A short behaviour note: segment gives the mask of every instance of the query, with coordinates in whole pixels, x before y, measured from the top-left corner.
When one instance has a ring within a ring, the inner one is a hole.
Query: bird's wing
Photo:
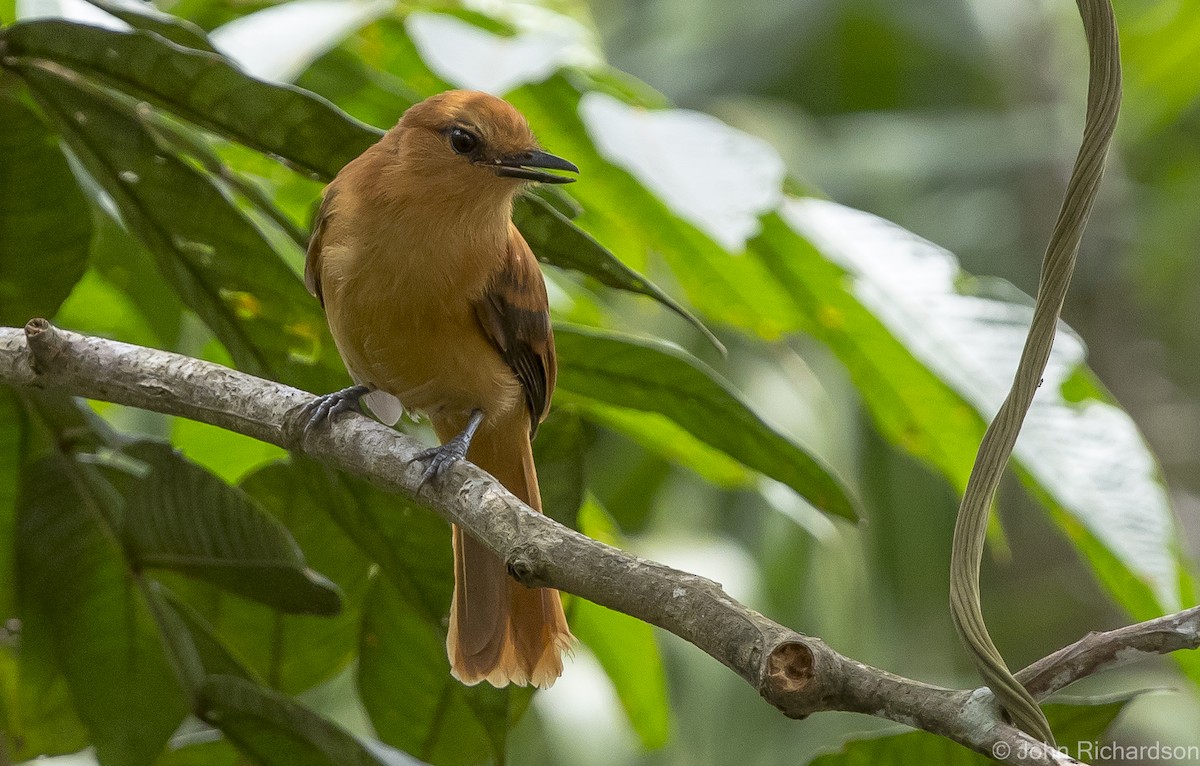
[[[482,296],[474,305],[476,315],[486,335],[516,375],[522,386],[531,416],[531,437],[548,412],[557,374],[555,350],[548,308],[548,299],[543,277],[532,251],[514,226],[510,226],[507,258],[503,267],[496,272]]]
[[[314,220],[306,257],[305,272],[305,284],[309,292],[324,306],[324,301],[321,290],[320,260],[323,246],[323,240],[329,222],[333,215],[332,207],[337,194],[335,186],[331,185],[325,191],[322,203]]]

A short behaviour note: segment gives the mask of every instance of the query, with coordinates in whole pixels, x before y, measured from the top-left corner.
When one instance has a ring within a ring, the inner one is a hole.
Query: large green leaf
[[[4,686],[3,718],[4,730],[0,736],[8,738],[11,756],[18,762],[29,760],[45,755],[61,755],[76,752],[88,746],[92,741],[87,727],[81,722],[73,704],[70,687],[56,663],[51,638],[51,631],[43,617],[32,610],[24,610],[20,634],[22,643],[19,653],[11,646],[0,649],[0,681]]]
[[[104,81],[129,94],[162,107],[195,124],[263,152],[284,158],[304,170],[331,179],[343,166],[377,140],[380,132],[353,120],[317,96],[294,87],[268,84],[251,78],[221,56],[176,45],[155,34],[143,31],[120,32],[54,20],[22,22],[3,31],[10,55],[30,59],[48,59]]]
[[[304,460],[292,478],[379,567],[380,574],[367,596],[359,645],[358,685],[365,707],[378,734],[386,742],[433,763],[475,763],[504,748],[508,727],[524,709],[529,695],[519,690],[498,690],[486,685],[466,688],[451,677],[445,647],[447,615],[453,582],[449,526],[432,512],[404,498],[378,490],[364,481],[345,477]],[[456,717],[444,718],[437,712],[437,700],[462,709],[464,736],[452,733]],[[433,693],[432,709],[425,704]]]
[[[131,321],[141,325],[155,339],[147,345],[162,348],[174,347],[182,326],[184,307],[158,269],[154,257],[139,240],[106,213],[97,209],[93,214],[95,232],[90,257],[91,271],[105,283],[126,296],[131,307]],[[107,337],[118,337],[128,342],[136,342],[126,334],[115,334]],[[62,323],[76,330],[77,323]],[[84,306],[80,306],[76,316],[84,314]],[[92,317],[94,322],[105,319]]]
[[[577,227],[561,212],[539,197],[528,194],[519,196],[514,207],[513,219],[523,235],[530,243],[538,260],[566,269],[572,269],[591,276],[607,286],[651,297],[681,316],[699,330],[717,348],[723,351],[725,346],[693,314],[644,277],[628,267],[595,239]]]
[[[313,470],[306,465],[278,463],[260,469],[244,480],[240,488],[278,521],[305,552],[308,563],[330,578],[343,594],[341,612],[335,616],[288,615],[236,597],[201,588],[176,587],[179,594],[232,653],[268,683],[286,693],[298,693],[330,679],[353,661],[357,650],[362,600],[365,596],[370,562],[324,510],[326,493],[321,483],[306,479],[303,473]],[[210,667],[210,672],[225,672]]]
[[[228,485],[160,443],[142,442],[124,448],[123,453],[144,465],[147,475],[135,484],[127,501],[124,532],[127,547],[139,567],[169,569],[203,580],[286,612],[327,615],[339,613],[341,602],[336,586],[307,566],[303,553],[282,523],[268,514],[247,494]]]
[[[591,650],[613,683],[630,723],[647,749],[659,748],[666,744],[671,728],[671,712],[665,672],[652,627],[642,621],[582,599],[576,599],[571,614],[571,631]],[[619,547],[622,542],[614,521],[594,500],[580,508],[580,530],[591,538]]]
[[[91,232],[91,219],[87,206],[53,134],[39,116],[19,96],[23,89],[0,88],[0,177],[0,325],[21,326],[34,317],[52,317],[85,270]]]
[[[940,764],[944,766],[987,766],[996,762],[947,739],[922,731],[918,731],[852,741],[845,744],[840,751],[820,756],[810,762],[810,766],[907,766],[911,764]],[[1095,756],[1099,738],[1134,695],[1123,695],[1117,698],[1087,699],[1073,699],[1070,704],[1047,704],[1044,709],[1054,731],[1058,744],[1066,754],[1090,762]],[[1008,758],[1007,745],[995,753],[999,758]]]
[[[300,0],[275,4],[238,17],[212,30],[211,38],[220,51],[250,74],[268,81],[291,82],[319,56],[338,45],[342,40],[361,27],[393,10],[395,4],[390,0],[371,0],[364,2],[330,4]]]
[[[108,766],[150,764],[183,718],[185,707],[162,654],[151,617],[125,563],[120,545],[109,524],[121,511],[109,506],[117,495],[95,472],[64,457],[49,457],[30,466],[23,472],[18,507],[17,568],[23,623],[46,630],[26,633],[27,642],[52,646],[55,661],[69,683],[73,705],[88,728],[100,761]]]
[[[155,33],[174,43],[187,47],[210,52],[214,50],[203,29],[189,21],[161,11],[151,4],[135,0],[86,0],[93,5],[125,22],[134,28]]]
[[[952,254],[882,219],[825,201],[791,199],[783,209],[787,224],[816,247],[806,251],[783,226],[769,221],[761,252],[779,276],[816,303],[814,328],[846,362],[864,396],[892,439],[912,445],[963,488],[984,417],[991,417],[1006,395],[1033,309],[998,288],[967,284]],[[1101,578],[1120,604],[1135,615],[1148,616],[1179,608],[1180,595],[1174,524],[1161,474],[1134,423],[1098,385],[1084,364],[1085,347],[1073,333],[1061,331],[1014,453],[1019,475],[1055,513],[1051,516],[1070,533],[1066,518],[1085,526],[1092,540],[1132,576],[1124,580],[1139,587],[1115,587],[1117,579]]]
[[[527,704],[531,692],[527,689],[496,689],[486,684],[466,688],[451,676],[445,648],[445,632],[403,598],[389,580],[377,578],[368,597],[364,618],[358,674],[359,693],[380,739],[436,766],[464,766],[484,763],[491,757],[502,762],[509,727]]]
[[[218,728],[244,752],[263,764],[317,764],[335,766],[358,763],[368,766],[417,766],[418,762],[374,740],[357,740],[338,727],[280,693],[264,687],[256,674],[241,661],[199,614],[157,583],[151,583],[147,595],[181,681],[194,698],[194,708],[200,717]],[[164,763],[190,763],[194,757],[207,764],[213,762],[196,752],[188,756],[174,751]],[[227,752],[219,750],[205,755],[226,760]]]
[[[605,403],[585,397],[578,397],[568,390],[560,388],[556,396],[556,403],[576,406],[592,423],[606,427],[623,435],[637,444],[663,458],[693,471],[708,482],[723,488],[743,488],[754,484],[755,474],[726,453],[706,443],[668,417],[655,412],[640,411]]]
[[[322,178],[331,178],[349,161],[378,139],[381,132],[354,120],[321,98],[291,86],[268,84],[245,75],[219,56],[183,48],[143,31],[125,33],[55,21],[40,21],[18,24],[3,33],[13,53],[29,59],[48,59],[98,78],[131,95],[145,99],[193,123],[258,150],[283,159]],[[553,209],[535,197],[521,199],[516,217],[535,252],[547,262],[592,276],[606,285],[652,297],[697,326],[716,346],[721,345],[695,317],[646,278],[629,269],[610,252]]]
[[[148,130],[133,106],[89,85],[75,75],[52,66],[22,65],[19,70],[57,120],[84,166],[113,199],[126,222],[158,258],[159,267],[185,303],[201,315],[243,370],[315,390],[330,390],[344,384],[345,372],[325,328],[319,306],[253,223],[206,175],[177,157]]]
[[[716,373],[682,350],[659,342],[560,324],[554,328],[559,362],[558,387],[574,395],[625,408],[661,413],[689,431],[693,436],[755,470],[788,485],[822,511],[852,519],[857,517],[855,506],[843,484],[813,456],[766,422]]]
[[[583,97],[564,73],[535,85],[528,85],[505,96],[538,126],[545,142],[580,166],[580,182],[572,185],[571,194],[585,210],[574,222],[636,268],[642,268],[651,252],[661,256],[671,267],[673,274],[703,317],[751,330],[764,338],[777,338],[783,333],[799,329],[800,324],[786,291],[756,259],[731,256],[693,223],[683,219],[628,172],[602,155],[583,117]],[[630,142],[637,142],[648,153],[662,148],[657,137],[621,134]],[[704,167],[696,156],[677,159],[681,164]],[[684,195],[695,193],[686,187],[679,192]],[[631,113],[643,111],[630,105]]]
[[[277,446],[211,425],[176,417],[171,424],[170,436],[171,444],[187,458],[203,466],[226,482],[237,483],[253,472],[267,465],[286,459],[288,453]]]
[[[228,740],[221,740],[190,743],[182,743],[177,747],[168,750],[156,761],[155,766],[245,766],[246,760]]]
[[[237,677],[214,675],[206,679],[201,692],[202,718],[217,727],[244,752],[264,766],[420,766],[418,761],[378,743],[367,744],[356,739],[344,730],[285,696]]]
[[[168,658],[194,709],[198,706],[200,692],[207,676],[215,674],[237,677],[261,685],[261,679],[251,670],[223,643],[203,617],[157,581],[149,581],[144,592],[167,651]]]
[[[294,479],[356,544],[430,624],[440,625],[448,612],[452,588],[452,561],[449,525],[433,512],[404,497],[379,490],[365,481],[338,474],[319,464],[296,458],[299,468]]]

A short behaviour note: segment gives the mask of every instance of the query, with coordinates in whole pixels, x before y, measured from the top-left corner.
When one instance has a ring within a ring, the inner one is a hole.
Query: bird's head
[[[411,107],[404,115],[397,128],[401,158],[407,169],[418,174],[425,183],[481,192],[492,191],[511,194],[525,181],[557,184],[570,183],[576,179],[547,171],[579,172],[575,164],[541,150],[524,116],[506,101],[481,92],[454,90],[431,97]]]

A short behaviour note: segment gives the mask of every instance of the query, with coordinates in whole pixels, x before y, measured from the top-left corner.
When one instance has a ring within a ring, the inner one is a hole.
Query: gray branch
[[[1007,752],[1006,762],[1033,765],[1077,763],[1068,756],[1044,747],[1005,721],[989,689],[953,690],[920,683],[844,657],[818,638],[802,635],[730,599],[718,583],[644,559],[591,539],[533,511],[477,467],[460,462],[419,499],[449,521],[462,525],[506,561],[511,574],[526,585],[555,587],[658,626],[690,642],[734,671],[784,714],[797,719],[822,711],[850,711],[895,721],[948,738],[985,755]],[[345,416],[306,436],[297,409],[312,398],[308,393],[211,363],[171,353],[59,330],[44,320],[33,320],[23,330],[0,327],[0,384],[42,388],[188,418],[225,428],[308,456],[340,470],[367,478],[383,488],[413,497],[421,478],[421,465],[411,460],[425,445],[363,416]],[[1200,647],[1200,607],[1174,615],[1104,633],[1093,633],[1017,674],[1039,700],[1082,677],[1153,654]]]

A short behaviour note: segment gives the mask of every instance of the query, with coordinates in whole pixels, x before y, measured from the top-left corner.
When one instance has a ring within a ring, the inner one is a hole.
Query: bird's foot
[[[422,473],[419,489],[423,488],[429,481],[442,475],[455,463],[465,458],[469,445],[469,441],[462,438],[462,434],[458,435],[443,445],[423,451],[414,457],[415,461],[429,461]]]
[[[348,411],[357,411],[361,413],[361,398],[371,391],[367,386],[355,385],[335,392],[316,397],[301,407],[301,418],[307,417],[307,421],[304,427],[304,431],[306,435],[340,413]]]
[[[413,461],[429,461],[424,470],[418,488],[419,493],[428,482],[443,475],[455,463],[465,458],[474,434],[483,419],[483,411],[474,409],[464,430],[442,445],[421,452],[414,456]]]

